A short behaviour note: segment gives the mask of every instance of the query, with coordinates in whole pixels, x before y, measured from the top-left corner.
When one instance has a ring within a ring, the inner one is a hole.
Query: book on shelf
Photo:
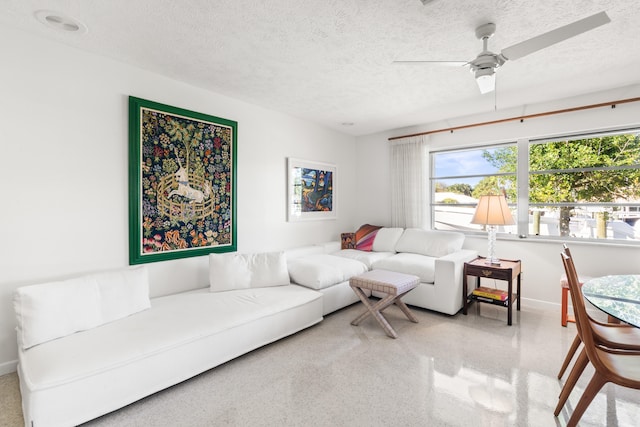
[[[474,289],[472,293],[474,296],[492,299],[493,300],[504,301],[508,299],[508,293],[507,291],[494,288],[483,287],[479,287]]]

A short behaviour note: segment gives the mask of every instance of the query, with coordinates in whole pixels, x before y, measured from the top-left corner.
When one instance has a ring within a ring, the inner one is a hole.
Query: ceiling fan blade
[[[418,60],[414,61],[408,60],[409,61],[402,60],[393,61],[394,64],[415,64],[434,63],[439,65],[448,66],[464,66],[469,64],[469,61],[440,61]]]
[[[604,11],[588,17],[532,38],[511,46],[502,50],[501,55],[508,60],[515,60],[557,43],[594,29],[612,21]]]

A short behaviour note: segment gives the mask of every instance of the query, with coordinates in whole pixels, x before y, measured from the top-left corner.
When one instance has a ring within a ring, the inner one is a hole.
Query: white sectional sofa
[[[450,315],[456,314],[462,307],[462,275],[464,262],[472,260],[477,256],[477,251],[462,249],[464,234],[456,232],[382,227],[357,240],[369,242],[360,249],[340,249],[340,242],[301,248],[287,252],[287,263],[292,282],[320,291],[325,295],[323,314],[327,314],[338,309],[358,301],[349,286],[349,278],[364,271],[372,269],[381,269],[416,275],[421,279],[421,284],[402,298],[405,303]]]
[[[167,296],[150,299],[146,266],[89,275],[64,281],[18,288],[14,297],[19,353],[18,369],[25,426],[32,427],[77,425],[122,407],[205,371],[250,351],[320,322],[323,315],[359,301],[349,286],[349,277],[377,268],[420,275],[421,284],[402,299],[409,304],[454,315],[462,305],[461,285],[462,263],[475,257],[476,252],[461,249],[464,236],[458,233],[382,228],[368,237],[371,244],[365,249],[341,249],[340,241],[274,253],[209,255],[209,287]]]
[[[300,286],[290,284],[284,254],[212,255],[210,259],[211,287],[149,300],[146,267],[140,267],[91,275],[61,282],[23,287],[17,290],[14,301],[18,324],[19,363],[18,368],[25,426],[70,426],[82,423],[117,409],[196,375],[259,347],[304,329],[322,320],[322,294]]]

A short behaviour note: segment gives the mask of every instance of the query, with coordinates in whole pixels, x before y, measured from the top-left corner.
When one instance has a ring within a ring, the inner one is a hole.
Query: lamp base
[[[496,228],[494,225],[488,225],[488,254],[485,263],[487,265],[500,265],[500,261],[495,255]]]

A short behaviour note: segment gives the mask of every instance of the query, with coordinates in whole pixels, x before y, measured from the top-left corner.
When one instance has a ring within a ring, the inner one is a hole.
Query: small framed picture
[[[288,158],[288,221],[320,220],[337,219],[336,202],[336,166],[331,164],[292,158]]]

